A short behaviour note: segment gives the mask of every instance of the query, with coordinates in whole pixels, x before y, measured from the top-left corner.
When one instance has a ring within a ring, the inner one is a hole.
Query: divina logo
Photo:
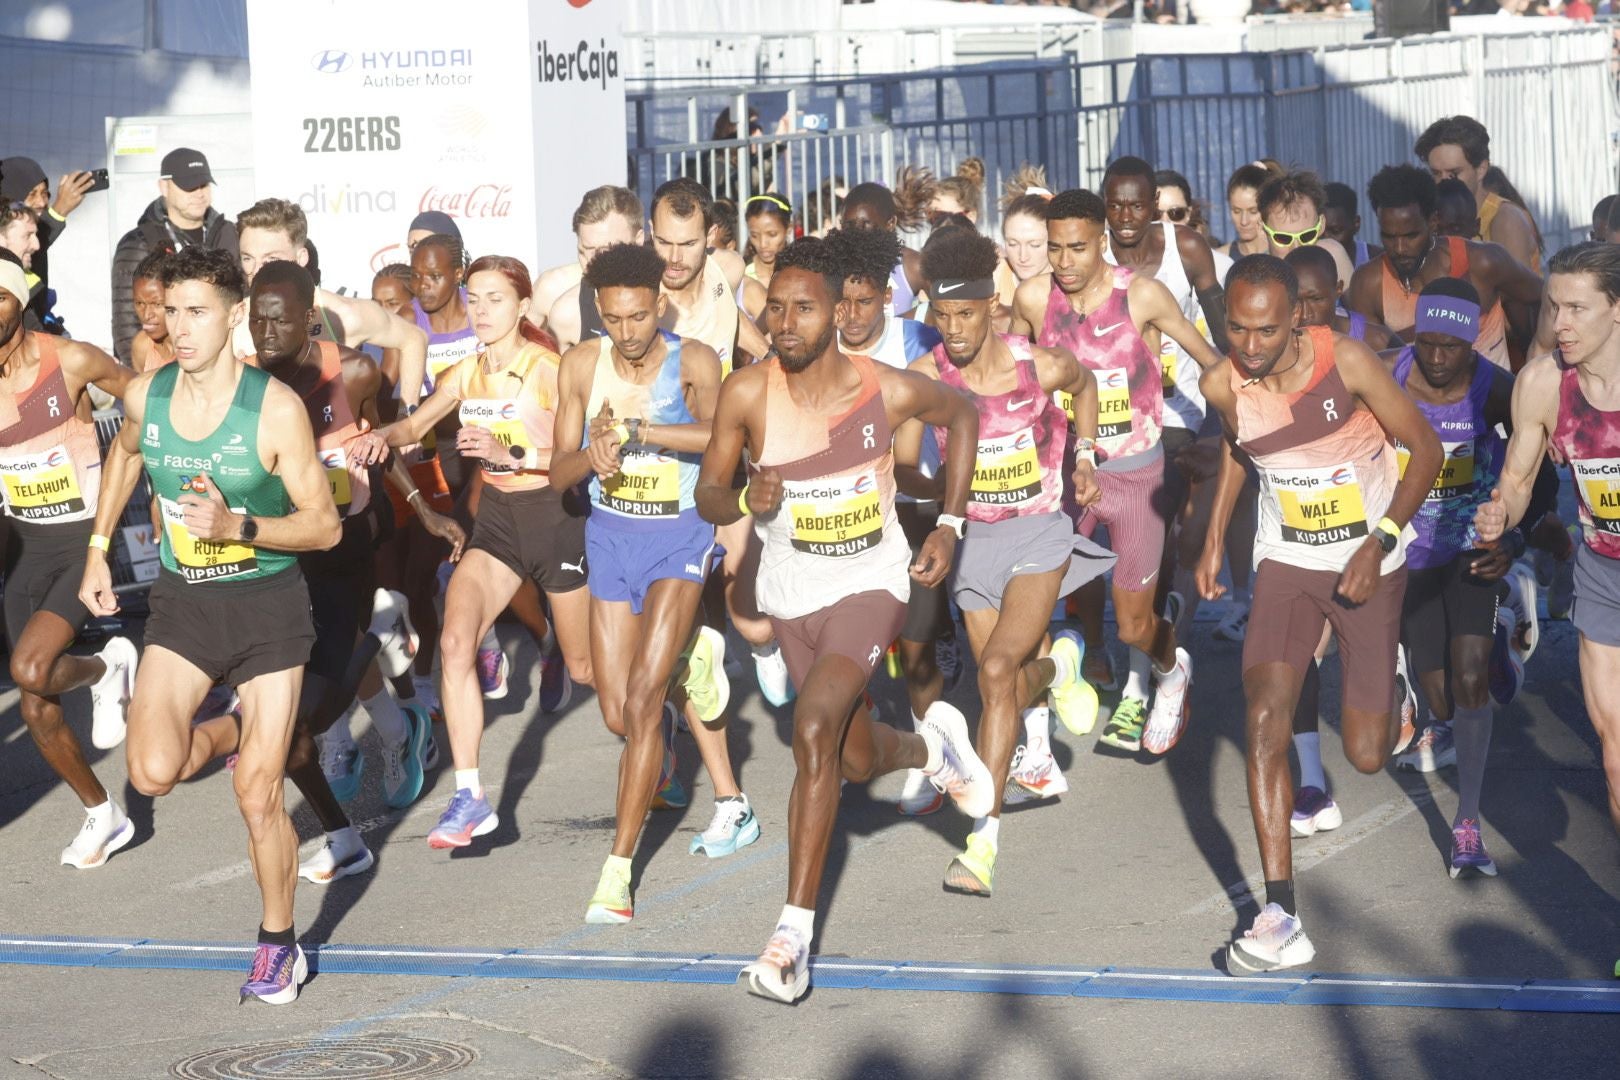
[[[331,186],[318,183],[298,196],[298,205],[308,214],[392,213],[396,211],[396,193],[392,190],[372,190],[353,188],[347,185]]]
[[[536,41],[537,65],[537,79],[539,83],[598,82],[605,90],[608,80],[620,78],[618,50],[607,48],[605,39],[599,39],[598,46],[594,51],[587,40],[581,40],[575,48],[559,47],[554,52],[545,41]]]

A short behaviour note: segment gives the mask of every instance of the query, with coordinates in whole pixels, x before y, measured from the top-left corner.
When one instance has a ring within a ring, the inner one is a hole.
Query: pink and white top
[[[1620,410],[1601,410],[1591,404],[1580,389],[1578,368],[1566,365],[1562,367],[1558,416],[1552,443],[1571,466],[1576,482],[1579,514],[1585,543],[1595,554],[1620,560]]]

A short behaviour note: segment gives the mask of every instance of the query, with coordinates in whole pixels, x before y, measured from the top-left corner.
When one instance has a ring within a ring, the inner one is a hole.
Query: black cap
[[[408,231],[412,232],[425,229],[433,233],[453,236],[458,240],[462,239],[460,231],[454,220],[443,211],[422,211],[412,220]]]
[[[193,191],[200,187],[214,183],[208,162],[204,154],[196,150],[182,147],[173,150],[164,156],[161,165],[161,178],[169,180],[184,191]]]

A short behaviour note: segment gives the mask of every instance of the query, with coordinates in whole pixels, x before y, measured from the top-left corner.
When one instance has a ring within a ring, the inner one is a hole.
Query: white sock
[[[1155,666],[1154,679],[1156,685],[1173,690],[1179,688],[1186,679],[1186,670],[1180,662],[1180,651],[1178,648],[1176,659],[1169,671],[1158,671]]]
[[[1300,765],[1301,787],[1314,787],[1326,792],[1326,782],[1321,757],[1318,731],[1293,734],[1293,742]]]
[[[993,847],[997,845],[999,833],[999,817],[983,817],[975,820],[972,829],[972,834],[984,837]]]
[[[372,697],[364,700],[363,705],[375,728],[386,743],[397,746],[408,738],[409,730],[405,713],[385,688]]]
[[[1133,698],[1139,701],[1146,701],[1149,696],[1149,680],[1150,660],[1144,652],[1133,647],[1129,651],[1129,673],[1122,693],[1123,697]]]
[[[475,798],[483,795],[479,777],[479,771],[477,767],[470,769],[454,769],[454,777],[457,790],[465,789],[470,791]]]
[[[362,842],[358,832],[352,824],[344,828],[327,832],[326,835],[334,850],[341,852],[350,852],[356,850],[361,846]]]
[[[813,932],[815,913],[813,909],[807,909],[786,904],[779,919],[779,925],[793,928],[800,933],[806,942],[812,938]]]
[[[1026,746],[1031,745],[1038,739],[1049,742],[1050,734],[1050,710],[1044,706],[1023,710],[1023,721],[1026,733]]]
[[[327,741],[335,741],[340,744],[353,747],[354,743],[351,727],[352,718],[359,705],[358,701],[352,701],[321,737]]]

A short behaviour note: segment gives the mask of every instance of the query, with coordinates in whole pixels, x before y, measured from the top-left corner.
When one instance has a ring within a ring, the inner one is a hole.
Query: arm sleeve
[[[130,364],[133,338],[140,329],[140,322],[135,310],[132,289],[134,272],[147,253],[147,246],[138,230],[133,230],[121,239],[115,251],[112,263],[111,288],[112,335],[116,357],[126,365]]]

